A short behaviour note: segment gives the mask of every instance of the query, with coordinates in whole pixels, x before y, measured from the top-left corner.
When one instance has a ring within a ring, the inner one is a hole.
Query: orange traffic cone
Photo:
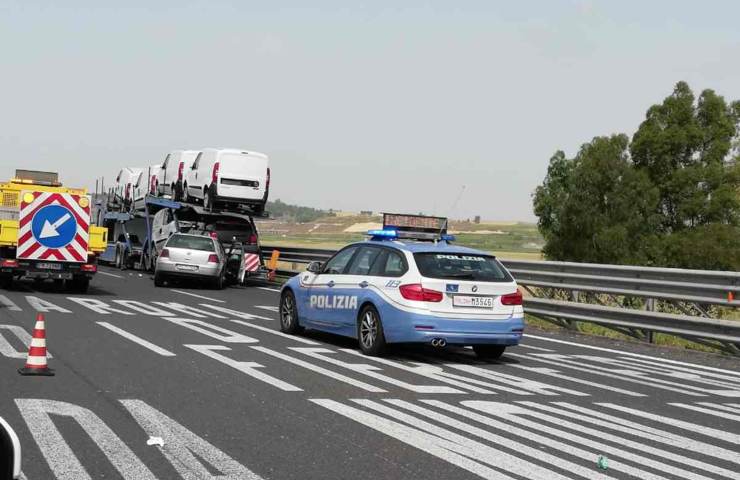
[[[47,362],[47,358],[44,314],[38,313],[31,343],[25,367],[19,369],[18,372],[22,375],[47,376],[55,376],[54,371],[48,368]]]

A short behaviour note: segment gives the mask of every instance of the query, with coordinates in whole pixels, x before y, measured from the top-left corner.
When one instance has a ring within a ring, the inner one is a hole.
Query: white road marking
[[[730,406],[733,404],[718,404],[706,402],[697,402],[701,405],[736,414],[740,414],[740,408],[738,407]]]
[[[87,480],[91,478],[51,419],[51,415],[70,417],[76,421],[104,454],[125,480],[157,480],[154,475],[116,434],[92,411],[69,403],[51,400],[29,399],[16,399],[15,401],[33,437],[57,480]]]
[[[2,295],[0,295],[0,306],[10,311],[22,311],[22,309],[16,304],[6,296]]]
[[[517,442],[513,440],[465,423],[457,420],[433,410],[415,405],[409,402],[397,399],[389,399],[384,401],[397,407],[405,409],[466,433],[467,435],[476,436],[498,445],[505,445],[512,450],[535,459],[560,468],[571,473],[576,474],[588,479],[594,478],[594,472],[592,468],[588,468],[565,460],[558,456],[546,453],[539,449]],[[461,439],[470,441],[458,435],[450,437],[445,434],[443,438],[461,443]],[[442,429],[438,429],[433,433],[440,434]],[[406,421],[410,417],[406,416],[400,419]],[[398,418],[397,414],[391,414],[394,418]]]
[[[313,364],[290,356],[265,347],[253,347],[252,348],[261,352],[294,364],[336,380],[370,392],[381,393],[387,392],[385,390],[354,379]]]
[[[548,352],[554,352],[555,350],[544,348],[526,344],[519,344],[518,347],[523,348],[533,349],[534,350]]]
[[[17,351],[3,336],[0,332],[0,354],[9,358],[26,359],[27,357],[28,349],[32,341],[32,337],[26,330],[19,326],[15,325],[0,325],[0,330],[7,330],[13,333],[20,341],[23,346],[24,344],[24,351]],[[51,354],[47,349],[47,358],[52,358]]]
[[[712,444],[708,444],[686,437],[609,414],[603,411],[599,411],[564,402],[554,402],[550,405],[573,411],[576,415],[572,416],[573,420],[591,423],[609,429],[629,432],[633,435],[652,441],[674,446],[691,452],[695,452],[736,463],[740,462],[740,458],[736,452],[722,448]],[[566,412],[559,410],[558,414],[569,416]],[[629,430],[622,430],[625,426]]]
[[[701,434],[714,439],[719,439],[730,443],[736,445],[740,444],[740,435],[684,421],[645,412],[631,408],[611,403],[597,403],[596,405],[616,410],[653,421],[666,424],[692,432]],[[738,457],[736,456],[736,462]]]
[[[137,312],[152,316],[156,316],[160,317],[167,316],[171,316],[175,315],[175,313],[158,308],[152,305],[137,301],[133,300],[113,300],[113,302]]]
[[[497,466],[514,462],[516,459],[507,454],[488,447],[483,455],[471,448],[462,446],[446,439],[419,429],[411,427],[366,411],[328,399],[309,399],[314,403],[418,449],[456,466],[489,480],[514,480],[512,477],[489,467],[486,463],[496,462]],[[529,475],[523,475],[524,478],[533,478]]]
[[[278,292],[278,293],[282,290],[266,287],[257,287],[257,288],[262,290],[274,292]]]
[[[112,277],[119,278],[119,279],[124,278],[123,276],[115,274],[110,273],[105,271],[99,270],[98,269],[97,273],[100,274]]]
[[[257,370],[259,368],[264,368],[264,366],[256,362],[244,362],[231,359],[223,355],[214,352],[219,351],[232,351],[229,347],[218,345],[192,345],[185,346],[235,369],[251,377],[264,382],[284,391],[294,392],[303,390],[298,387]]]
[[[248,480],[262,480],[262,478],[210,443],[166,415],[140,400],[120,400],[124,406],[148,435],[162,437],[164,445],[160,450],[184,480],[197,479]],[[210,469],[203,465],[202,460],[211,465]],[[217,471],[221,475],[213,475],[213,470]]]
[[[104,315],[108,315],[112,313],[116,313],[124,315],[135,315],[134,313],[114,308],[105,302],[94,298],[74,297],[67,297],[68,300],[79,304],[97,313]]]
[[[232,322],[262,331],[268,333],[292,340],[297,342],[306,344],[311,345],[320,345],[320,343],[295,335],[289,335],[275,329],[253,324],[248,323],[241,320],[231,320]]]
[[[463,406],[482,412],[495,418],[499,418],[536,432],[553,436],[593,450],[611,459],[622,458],[676,477],[697,480],[711,480],[707,477],[654,459],[658,457],[688,464],[691,460],[679,455],[630,440],[626,438],[606,433],[602,430],[593,429],[555,417],[526,409],[520,406],[507,403],[483,401],[462,401]],[[641,452],[650,453],[649,457],[633,453],[621,447],[626,447]],[[651,476],[646,472],[641,472],[640,479],[653,478],[663,477]],[[584,433],[598,439],[593,441],[586,437]],[[547,426],[547,422],[554,424],[559,428]],[[579,434],[570,433],[569,429],[581,433]],[[604,443],[608,441],[617,446]],[[534,417],[534,421],[525,417]],[[610,468],[618,468],[610,464]]]
[[[255,306],[255,308],[263,309],[272,312],[277,313],[279,310],[280,309],[276,306],[270,306],[258,305],[260,306]]]
[[[532,367],[514,364],[507,366],[548,376],[569,381],[575,383],[591,386],[597,388],[636,397],[643,397],[648,395],[610,386],[610,385],[593,382],[578,378],[562,374],[557,370],[544,367]]]
[[[95,322],[99,325],[127,339],[144,347],[160,355],[169,357],[177,355],[148,341],[115,326],[107,322]]]
[[[189,296],[207,300],[214,302],[221,303],[225,303],[225,301],[223,300],[216,299],[201,295],[179,290],[173,289],[171,289],[171,291],[177,293]]]
[[[62,313],[72,313],[70,310],[60,307],[48,301],[35,296],[26,296],[25,298],[31,307],[38,312],[44,313],[48,313],[50,311],[56,311]]]
[[[240,343],[244,344],[259,343],[259,340],[219,326],[208,323],[204,321],[195,319],[179,318],[163,317],[163,319],[205,335],[220,341],[227,343]]]
[[[251,320],[256,319],[272,321],[273,319],[271,318],[253,314],[251,314],[216,305],[201,304],[199,305],[216,311],[247,320]]]
[[[187,315],[197,318],[205,318],[209,317],[223,319],[227,317],[218,314],[179,303],[175,302],[160,302],[151,302],[158,305],[178,312]]]
[[[563,344],[577,346],[583,348],[613,353],[662,362],[677,365],[687,366],[693,368],[730,374],[740,376],[740,371],[734,371],[684,362],[629,352],[622,350],[617,350],[578,343],[546,337],[527,334],[523,336],[540,340]]]
[[[328,363],[345,368],[357,373],[368,376],[376,380],[390,384],[416,393],[439,394],[450,394],[448,393],[460,394],[467,393],[460,390],[446,386],[428,385],[417,385],[402,381],[379,372],[381,368],[365,363],[351,363],[345,362],[331,355],[338,352],[324,348],[298,347],[291,347],[290,349],[304,354],[318,360],[322,360]]]
[[[740,422],[740,415],[735,415],[731,413],[724,411],[719,411],[704,407],[689,404],[677,403],[669,403],[669,405],[691,410],[722,418],[726,420],[732,420]]]
[[[669,386],[656,384],[649,380],[644,380],[633,378],[622,373],[617,373],[612,369],[601,368],[590,366],[583,366],[583,363],[565,361],[562,357],[567,357],[563,355],[539,354],[525,355],[509,353],[508,356],[528,360],[532,360],[561,368],[567,368],[573,370],[592,374],[596,374],[603,378],[610,378],[612,379],[675,392],[693,396],[706,396],[705,394],[697,393],[681,388],[676,388]],[[540,356],[546,355],[546,357]]]

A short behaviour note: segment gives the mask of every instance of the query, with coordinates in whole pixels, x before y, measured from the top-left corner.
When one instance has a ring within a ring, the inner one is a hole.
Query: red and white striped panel
[[[64,193],[29,191],[22,191],[21,196],[17,253],[16,258],[21,259],[62,261],[67,262],[86,262],[88,257],[89,230],[90,216],[90,200],[88,196]],[[70,211],[75,220],[77,227],[76,235],[70,243],[60,248],[47,248],[37,241],[32,232],[32,220],[37,211],[46,205],[61,205]],[[29,193],[32,197],[32,201],[26,201]],[[83,203],[85,207],[80,205],[81,199],[86,199]]]
[[[251,272],[256,271],[259,267],[260,264],[259,255],[251,253],[247,253],[244,260],[245,264],[245,270]]]

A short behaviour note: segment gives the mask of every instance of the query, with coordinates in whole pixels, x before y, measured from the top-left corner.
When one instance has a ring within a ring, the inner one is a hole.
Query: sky
[[[697,92],[710,87],[729,100],[740,99],[740,1],[430,1],[307,2],[139,1],[118,2],[0,1],[0,180],[11,177],[16,167],[57,171],[66,185],[92,187],[101,176],[109,186],[121,167],[160,164],[169,150],[230,146],[268,153],[272,169],[271,198],[321,208],[419,213],[509,221],[537,221],[532,211],[532,192],[543,180],[550,156],[560,148],[570,155],[595,136],[620,132],[633,134],[650,105],[661,101],[683,79]]]

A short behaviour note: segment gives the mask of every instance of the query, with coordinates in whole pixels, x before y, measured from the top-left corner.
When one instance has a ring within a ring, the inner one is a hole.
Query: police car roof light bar
[[[373,238],[371,239],[394,239],[398,238],[398,233],[396,230],[386,229],[372,229],[374,230],[369,230],[367,234]]]

